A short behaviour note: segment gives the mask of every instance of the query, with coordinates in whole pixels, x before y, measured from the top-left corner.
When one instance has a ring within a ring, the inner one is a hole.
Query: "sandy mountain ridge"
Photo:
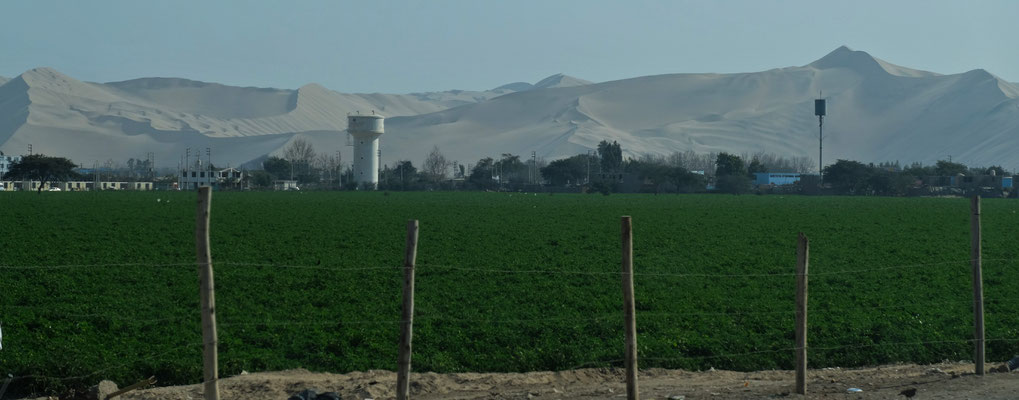
[[[384,164],[405,158],[419,164],[434,145],[451,159],[470,164],[483,157],[509,153],[529,156],[531,152],[548,159],[584,153],[602,140],[619,141],[627,155],[662,154],[686,150],[744,152],[766,151],[789,156],[817,156],[817,121],[811,104],[821,90],[830,103],[825,123],[825,161],[847,158],[865,161],[901,160],[931,162],[948,157],[974,165],[1002,164],[1013,169],[1019,162],[1012,154],[1019,143],[1019,87],[981,69],[949,76],[898,66],[843,46],[809,65],[738,74],[669,74],[593,83],[557,73],[534,84],[516,82],[485,91],[455,91],[403,94],[345,94],[310,83],[296,90],[236,87],[174,78],[147,78],[103,84],[81,82],[48,68],[33,69],[0,85],[0,151],[20,154],[30,142],[37,152],[67,156],[82,164],[109,159],[124,160],[154,152],[157,166],[176,166],[185,149],[211,147],[215,165],[253,164],[285,147],[294,137],[304,137],[321,153],[342,152],[344,160],[351,160],[344,131],[347,113],[375,111],[387,116],[385,135],[381,139]]]
[[[67,156],[82,164],[111,159],[143,158],[147,152],[154,152],[158,166],[175,166],[188,147],[194,152],[207,147],[214,149],[214,163],[238,165],[276,153],[295,137],[300,136],[311,140],[319,151],[331,154],[345,148],[346,114],[373,111],[389,116],[418,115],[482,101],[515,91],[506,88],[483,91],[454,91],[407,94],[347,94],[328,90],[317,84],[309,84],[295,90],[227,86],[178,78],[145,78],[104,84],[81,82],[50,68],[35,68],[0,86],[0,148],[17,154],[32,143],[36,151]]]
[[[419,116],[394,118],[387,122],[387,129],[397,133],[414,132],[417,137],[437,138],[437,145],[455,158],[487,148],[518,154],[534,152],[546,158],[582,153],[602,140],[618,140],[629,155],[666,154],[676,150],[748,152],[764,151],[787,155],[817,157],[817,121],[811,104],[821,90],[829,102],[829,114],[825,121],[825,159],[847,158],[868,161],[901,160],[931,162],[947,157],[978,165],[1005,164],[1011,166],[1017,161],[1012,150],[1019,145],[1019,90],[982,69],[954,75],[941,75],[894,65],[843,46],[819,60],[805,66],[735,74],[674,74],[642,77],[567,88],[516,93],[482,103]],[[393,134],[388,143],[407,140],[394,147],[404,147],[410,138]]]

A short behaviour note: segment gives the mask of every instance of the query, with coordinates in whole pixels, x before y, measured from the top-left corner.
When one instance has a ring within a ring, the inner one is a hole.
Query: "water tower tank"
[[[353,171],[355,181],[362,187],[374,189],[378,185],[379,159],[379,138],[384,132],[384,117],[376,114],[370,115],[348,115],[348,131],[354,139],[353,148]]]

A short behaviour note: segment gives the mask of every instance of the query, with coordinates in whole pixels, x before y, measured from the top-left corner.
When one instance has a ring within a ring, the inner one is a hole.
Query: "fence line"
[[[170,267],[195,266],[195,263],[115,263],[113,264],[79,264],[57,265],[44,266],[28,265],[0,265],[0,270],[4,269],[19,270],[45,270],[66,269],[118,267]]]
[[[418,263],[417,270],[426,267],[469,272],[489,273],[583,275],[619,275],[619,271],[581,271],[533,269],[475,268],[433,263]],[[122,267],[197,267],[201,264],[194,262],[185,263],[124,263],[49,265],[0,265],[0,269],[23,270],[44,270]],[[215,266],[243,266],[269,268],[321,270],[335,272],[383,270],[400,270],[401,266],[351,267],[333,267],[318,265],[296,265],[272,263],[217,261]],[[926,263],[905,264],[881,267],[832,271],[812,272],[811,276],[854,274],[867,272],[940,266],[969,263],[974,259],[961,259],[954,261],[945,261]],[[795,277],[796,273],[757,273],[735,274],[679,273],[634,272],[633,276],[668,277],[712,277],[725,278],[748,277]],[[1019,262],[1019,258],[982,258],[983,263],[1000,261]]]
[[[420,263],[419,267],[427,267],[468,272],[520,274],[582,275],[619,275],[619,272],[601,271],[572,271],[531,269],[527,270],[476,268],[471,268],[440,264],[428,263]],[[698,277],[721,278],[751,277],[755,278],[764,277],[795,277],[797,273],[763,273],[729,274],[685,273],[673,273],[633,272],[634,277],[646,276],[653,277]],[[916,268],[968,263],[973,260],[967,259],[932,263],[910,264],[873,268],[834,271],[814,272],[809,275],[818,276],[848,274],[856,274],[866,272]],[[985,259],[982,261],[1019,261],[1017,258]]]

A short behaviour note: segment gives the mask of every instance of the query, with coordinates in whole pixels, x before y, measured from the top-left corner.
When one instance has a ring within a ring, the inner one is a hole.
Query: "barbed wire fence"
[[[411,254],[416,252],[417,221],[412,221],[414,241],[410,241],[411,229],[408,225],[407,258],[403,266],[336,267],[317,265],[290,265],[277,263],[221,262],[76,264],[43,266],[27,265],[0,265],[0,271],[53,271],[79,269],[158,268],[199,268],[212,266],[272,268],[276,270],[305,270],[341,274],[369,271],[402,271],[404,275],[404,315],[399,318],[373,319],[348,319],[338,315],[336,320],[251,320],[227,318],[217,324],[221,327],[239,327],[367,325],[400,326],[402,332],[399,347],[397,394],[400,399],[409,397],[411,330],[415,323],[431,323],[485,325],[534,324],[543,326],[558,324],[597,324],[621,328],[639,318],[643,321],[657,318],[766,316],[793,317],[802,322],[802,336],[806,337],[806,313],[798,309],[758,309],[750,308],[731,311],[637,312],[627,317],[617,312],[575,317],[541,318],[482,318],[442,315],[416,315],[413,311],[413,286],[415,270],[437,271],[441,270],[483,274],[511,274],[569,276],[626,277],[627,272],[472,267],[434,263],[422,263],[418,265]],[[945,300],[886,305],[848,305],[840,307],[817,307],[809,310],[822,315],[846,313],[863,309],[883,312],[910,309],[920,306],[928,308],[972,304],[974,309],[975,331],[972,338],[964,338],[814,346],[798,345],[711,354],[665,356],[636,349],[637,337],[633,337],[633,352],[625,357],[593,360],[565,367],[574,369],[592,366],[626,367],[628,371],[628,395],[635,396],[637,391],[636,380],[637,360],[665,363],[697,360],[732,359],[768,354],[792,354],[802,352],[837,352],[864,348],[970,344],[974,346],[975,374],[983,375],[983,347],[988,343],[1016,343],[1019,338],[1001,337],[985,338],[982,328],[982,294],[974,290],[974,300]],[[979,249],[980,241],[974,240],[973,258],[899,265],[881,266],[809,273],[735,273],[629,272],[630,277],[651,280],[674,278],[701,278],[780,279],[837,276],[858,276],[870,273],[921,268],[951,268],[957,270],[962,264],[971,264],[975,278],[984,262],[1000,262],[1011,266],[1018,260],[1010,258],[983,259]],[[203,346],[206,362],[205,388],[202,394],[209,398],[218,398],[217,391],[207,389],[218,384],[218,375],[209,376],[209,346],[218,340],[204,331],[204,339],[137,356],[124,362],[111,362],[90,372],[57,377],[40,374],[25,374],[11,377],[6,382],[16,384],[35,381],[78,382],[97,377],[109,371],[134,367],[140,363],[151,365],[166,361],[168,356]],[[192,327],[199,325],[198,315],[178,315],[170,317],[144,318],[112,312],[69,312],[52,309],[52,305],[38,306],[15,304],[0,304],[0,310],[31,311],[32,315],[73,320],[109,320],[129,324],[191,323]],[[806,357],[797,361],[797,392],[806,393],[805,383]],[[202,310],[208,319],[209,307],[203,305]],[[974,198],[974,207],[978,211],[979,198]],[[631,291],[629,304],[634,304]],[[973,217],[979,221],[979,211]]]

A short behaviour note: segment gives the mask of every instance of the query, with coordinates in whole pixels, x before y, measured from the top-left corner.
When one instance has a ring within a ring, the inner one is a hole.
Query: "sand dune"
[[[534,84],[532,89],[542,89],[549,88],[568,87],[588,85],[592,83],[588,81],[572,77],[559,73],[546,78]]]
[[[424,115],[387,120],[387,142],[401,149],[418,140],[437,145],[453,158],[468,162],[478,160],[478,149],[488,150],[481,156],[509,152],[554,158],[578,153],[591,148],[600,140],[618,140],[628,155],[669,153],[676,150],[748,152],[764,151],[793,156],[817,156],[817,121],[811,104],[821,90],[830,103],[825,123],[825,159],[844,158],[876,162],[890,160],[933,162],[948,157],[977,165],[1015,164],[1014,150],[1019,144],[1019,101],[1015,86],[981,70],[955,75],[943,75],[901,67],[843,47],[809,65],[742,74],[678,74],[643,77],[582,86],[529,91],[501,97],[486,102]],[[413,160],[421,157],[409,152],[404,155]]]
[[[250,164],[279,151],[297,136],[311,141],[319,152],[349,154],[344,133],[347,113],[375,111],[388,117],[382,143],[383,163],[404,159],[419,163],[436,144],[449,158],[465,163],[504,153],[556,158],[592,150],[600,140],[618,141],[628,156],[686,151],[770,152],[784,155],[817,157],[817,123],[811,103],[821,90],[830,103],[825,123],[825,160],[845,158],[874,162],[891,160],[932,162],[949,157],[974,165],[1001,164],[1013,169],[1018,164],[1013,149],[1019,145],[1019,87],[982,70],[946,75],[898,66],[843,46],[809,65],[738,74],[671,74],[593,83],[557,73],[534,84],[518,82],[483,91],[453,91],[404,94],[349,94],[332,91],[314,83],[295,90],[239,87],[174,78],[146,78],[102,84],[82,82],[48,68],[33,69],[0,85],[0,150],[15,154],[24,152],[31,143],[37,152],[66,156],[82,164],[110,159],[119,160],[155,153],[157,166],[175,166],[187,148],[212,148],[214,164]]]
[[[197,149],[214,148],[214,161],[222,165],[240,165],[276,153],[295,137],[303,137],[315,143],[318,151],[328,153],[345,150],[346,114],[358,112],[376,112],[391,116],[424,114],[482,101],[515,91],[507,88],[485,91],[456,91],[408,94],[348,94],[331,91],[316,84],[306,85],[296,90],[228,86],[177,78],[146,78],[103,84],[82,82],[49,68],[35,68],[0,86],[0,149],[14,153],[22,152],[31,143],[38,152],[69,157],[82,164],[110,159],[119,160],[144,157],[146,153],[153,152],[158,166],[175,166],[188,147]]]

